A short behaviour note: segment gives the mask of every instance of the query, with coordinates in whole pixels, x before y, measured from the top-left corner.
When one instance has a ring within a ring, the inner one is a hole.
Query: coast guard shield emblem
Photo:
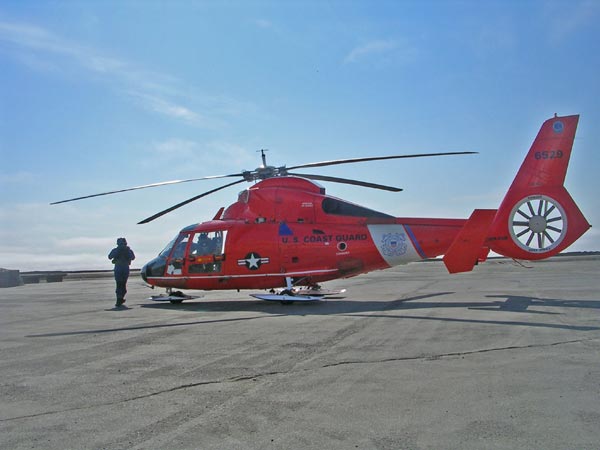
[[[381,252],[386,256],[391,257],[404,255],[407,251],[406,236],[400,233],[389,233],[382,236],[381,247]]]

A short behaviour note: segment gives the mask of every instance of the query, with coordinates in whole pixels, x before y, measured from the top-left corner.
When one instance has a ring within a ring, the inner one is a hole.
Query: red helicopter
[[[291,170],[378,160],[464,154],[474,152],[459,152],[371,157],[317,162],[287,168],[268,166],[262,150],[263,165],[254,171],[159,183],[60,201],[53,204],[132,190],[214,178],[237,177],[241,179],[193,197],[139,222],[146,223],[193,201],[225,188],[244,182],[258,182],[240,193],[236,202],[219,210],[213,220],[185,227],[162,252],[142,268],[141,275],[149,285],[167,288],[169,294],[155,299],[178,303],[191,297],[171,289],[215,290],[236,289],[271,289],[271,294],[256,294],[257,298],[285,302],[317,300],[334,291],[320,290],[319,282],[344,278],[415,261],[442,256],[449,273],[471,271],[476,264],[485,260],[490,251],[515,259],[538,260],[555,255],[573,243],[591,227],[563,185],[579,118],[578,115],[555,117],[544,122],[513,182],[498,209],[475,209],[468,219],[418,218],[396,217],[327,195],[324,188],[314,181],[329,181],[399,192],[400,188],[343,178],[290,172]]]

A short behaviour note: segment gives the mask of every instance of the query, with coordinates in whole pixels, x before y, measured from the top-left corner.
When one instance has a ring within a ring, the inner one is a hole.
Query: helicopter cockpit
[[[180,232],[160,253],[157,257],[143,267],[141,273],[143,279],[147,281],[147,277],[163,277],[202,274],[220,273],[225,257],[224,253],[227,230],[205,231],[194,231],[192,227],[188,227]]]

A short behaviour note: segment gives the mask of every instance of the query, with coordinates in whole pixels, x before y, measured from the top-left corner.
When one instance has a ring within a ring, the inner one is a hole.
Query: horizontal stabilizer
[[[496,215],[497,210],[481,209],[475,209],[472,214],[458,234],[443,258],[444,263],[450,273],[455,273],[471,271],[482,253],[482,248],[490,227]]]

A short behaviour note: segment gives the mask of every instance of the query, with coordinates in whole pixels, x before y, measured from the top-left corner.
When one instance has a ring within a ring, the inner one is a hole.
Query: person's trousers
[[[129,266],[115,266],[114,271],[114,275],[116,283],[116,295],[117,299],[123,299],[127,293],[126,284],[128,279],[129,273]]]

